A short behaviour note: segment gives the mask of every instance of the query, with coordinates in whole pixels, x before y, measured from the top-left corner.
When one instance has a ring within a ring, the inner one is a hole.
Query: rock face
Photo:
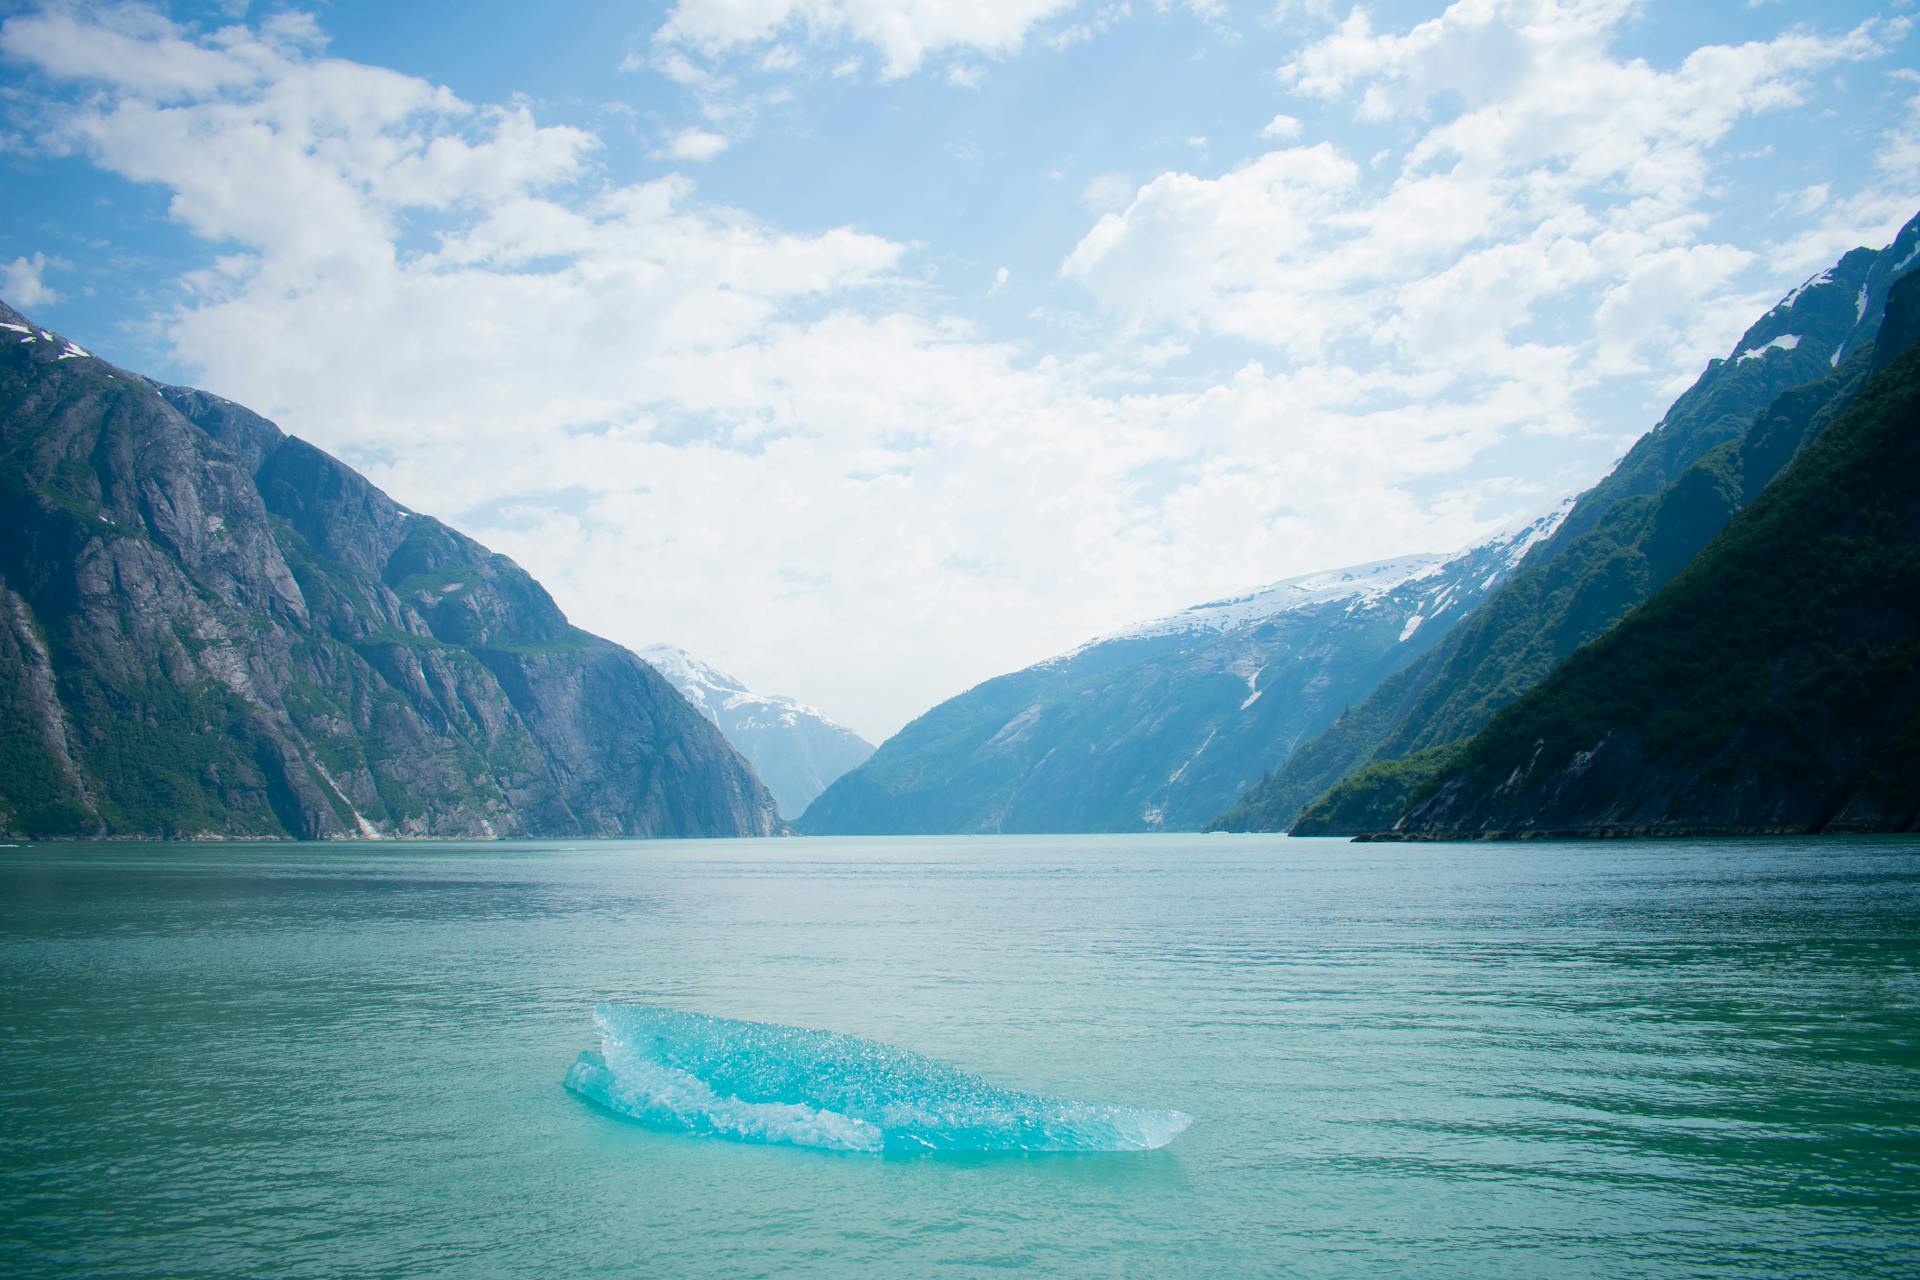
[[[1912,270],[1920,244],[1920,219],[1914,220],[1883,250],[1856,249],[1788,295],[1748,329],[1727,359],[1715,361],[1606,478],[1580,498],[1562,526],[1487,605],[1432,652],[1389,679],[1239,801],[1219,824],[1235,829],[1333,833],[1357,829],[1301,810],[1349,777],[1348,801],[1357,794],[1402,801],[1449,745],[1464,740],[1581,646],[1596,638],[1680,571],[1752,493],[1695,494],[1704,501],[1669,502],[1674,487],[1722,485],[1724,468],[1697,469],[1697,464],[1722,447],[1740,447],[1764,412],[1791,389],[1824,384],[1823,394],[1850,395],[1870,358],[1893,281]],[[1750,461],[1760,486],[1793,456],[1791,449]]]
[[[1872,378],[1831,425],[1669,585],[1492,720],[1421,794],[1390,834],[1402,838],[1914,830],[1920,822],[1920,348],[1897,349],[1920,331],[1920,279],[1896,286]]]
[[[0,304],[0,831],[31,836],[673,836],[768,834],[776,822],[772,798],[717,730],[632,652],[571,627],[545,591],[516,565],[434,520],[407,511],[349,468],[242,407],[199,391],[158,385],[107,364]]]
[[[783,815],[797,817],[831,783],[872,756],[873,745],[816,709],[785,696],[756,693],[735,678],[720,672],[673,645],[652,645],[639,650],[640,656],[674,684],[681,694],[719,727],[729,743],[746,758],[773,795]]]
[[[870,761],[829,786],[798,823],[803,833],[834,834],[1193,830],[1387,674],[1423,653],[1497,586],[1535,543],[1551,534],[1564,508],[1453,556],[1413,556],[1288,580],[1245,596],[1217,601],[1094,642],[1039,665],[985,683],[927,712],[881,746]]]

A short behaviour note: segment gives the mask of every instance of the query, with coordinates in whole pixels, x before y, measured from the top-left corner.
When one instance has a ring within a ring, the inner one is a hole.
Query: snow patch
[[[7,322],[0,322],[0,329],[4,329],[23,334],[30,334],[32,330],[28,327]]]
[[[73,358],[90,358],[90,353],[83,349],[73,342],[69,341],[65,343],[65,348],[56,359],[63,360]]]
[[[1736,362],[1744,362],[1750,359],[1762,358],[1768,350],[1775,348],[1789,351],[1797,348],[1801,340],[1800,335],[1794,334],[1784,334],[1775,337],[1767,343],[1745,349],[1738,354]]]
[[[1829,268],[1810,278],[1800,286],[1789,292],[1773,310],[1777,311],[1791,308],[1799,297],[1809,290],[1831,282],[1833,275],[1833,269]]]
[[[1419,629],[1426,619],[1420,614],[1415,614],[1406,622],[1398,640],[1403,643],[1411,638]]]

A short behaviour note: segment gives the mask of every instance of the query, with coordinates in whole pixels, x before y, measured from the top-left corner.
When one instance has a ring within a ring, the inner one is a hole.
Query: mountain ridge
[[[1559,521],[1565,504],[1452,555],[1409,556],[1297,577],[1129,627],[981,684],[929,710],[880,746],[872,759],[828,787],[797,823],[804,834],[840,834],[1195,829],[1300,738],[1390,671],[1437,641]]]
[[[0,812],[0,830],[27,836],[333,838],[412,836],[769,834],[775,824],[774,803],[738,753],[664,680],[626,649],[572,627],[544,589],[516,565],[434,519],[406,510],[350,468],[243,407],[206,392],[167,386],[117,368],[1,305],[0,370]]]
[[[1442,748],[1471,734],[1501,707],[1548,675],[1575,648],[1599,635],[1681,568],[1718,527],[1668,532],[1668,555],[1650,558],[1643,528],[1660,495],[1715,449],[1744,437],[1760,413],[1793,388],[1825,382],[1850,354],[1873,345],[1889,287],[1920,256],[1920,218],[1915,218],[1883,250],[1856,248],[1788,294],[1747,328],[1725,359],[1716,359],[1606,476],[1582,494],[1561,526],[1476,616],[1420,660],[1395,673],[1214,820],[1216,830],[1294,829],[1314,803],[1346,780],[1381,798],[1417,777],[1399,762],[1418,756],[1431,766]],[[1299,833],[1335,833],[1312,823]],[[1385,772],[1374,778],[1360,776],[1373,766]]]
[[[1827,427],[1665,587],[1490,721],[1412,799],[1411,808],[1382,836],[1399,839],[1496,838],[1907,831],[1920,828],[1920,347],[1920,279],[1898,281],[1866,384]]]

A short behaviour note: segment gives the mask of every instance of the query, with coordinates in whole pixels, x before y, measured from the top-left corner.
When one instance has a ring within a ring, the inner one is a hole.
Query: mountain
[[[714,726],[633,653],[570,626],[547,593],[519,567],[435,520],[407,511],[345,465],[240,406],[200,391],[161,385],[118,369],[0,303],[0,832],[32,836],[269,837],[768,834],[776,822],[773,799]]]
[[[1770,832],[1898,831],[1920,829],[1920,348],[1920,280],[1906,278],[1895,287],[1872,378],[1840,415],[1666,587],[1491,720],[1419,794],[1392,834],[1405,838],[1537,835],[1578,836]]]
[[[1711,452],[1743,441],[1785,391],[1812,384],[1814,402],[1782,406],[1807,429],[1828,401],[1841,402],[1856,389],[1876,336],[1890,286],[1920,257],[1920,219],[1914,220],[1883,250],[1856,249],[1790,293],[1749,328],[1727,359],[1717,359],[1601,482],[1578,499],[1563,525],[1477,614],[1421,660],[1398,672],[1239,800],[1213,824],[1231,830],[1295,830],[1299,835],[1344,832],[1344,821],[1328,826],[1326,805],[1310,816],[1305,806],[1347,780],[1340,810],[1366,828],[1396,807],[1445,757],[1444,748],[1473,734],[1499,709],[1536,684],[1577,648],[1600,635],[1673,576],[1793,454],[1778,445],[1792,433],[1776,433],[1775,447],[1747,459],[1738,481],[1727,481],[1717,464],[1694,470]],[[1357,817],[1352,802],[1364,794],[1377,804]],[[1702,490],[1673,502],[1673,487]]]
[[[829,784],[870,757],[875,747],[818,710],[785,696],[754,693],[736,678],[719,672],[676,647],[659,643],[639,650],[640,656],[667,678],[693,706],[717,725],[730,744],[745,757],[773,795],[783,814],[799,816]]]
[[[988,681],[925,713],[879,747],[872,759],[828,787],[797,824],[809,834],[1193,830],[1379,680],[1432,646],[1501,582],[1532,545],[1550,535],[1565,512],[1563,507],[1454,556],[1412,556],[1287,580],[1244,596],[1212,602],[1093,642],[1041,664]]]

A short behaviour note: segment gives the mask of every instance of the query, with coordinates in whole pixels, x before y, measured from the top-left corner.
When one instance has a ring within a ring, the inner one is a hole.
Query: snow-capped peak
[[[716,670],[677,646],[656,643],[638,650],[639,655],[665,677],[698,709],[722,728],[740,720],[743,713],[792,726],[803,716],[834,728],[842,728],[822,711],[785,696],[753,692],[739,679]],[[723,719],[721,712],[733,713]]]
[[[1424,605],[1431,613],[1444,612],[1467,595],[1488,592],[1517,567],[1534,545],[1552,536],[1578,498],[1570,494],[1548,511],[1516,523],[1451,554],[1416,554],[1297,576],[1242,594],[1192,606],[1179,612],[1102,635],[1039,665],[1049,666],[1070,660],[1095,647],[1109,643],[1187,633],[1223,633],[1255,626],[1287,613],[1348,601],[1349,610],[1365,606],[1417,581],[1433,579],[1437,585]],[[1418,627],[1414,623],[1402,637],[1409,638]]]

